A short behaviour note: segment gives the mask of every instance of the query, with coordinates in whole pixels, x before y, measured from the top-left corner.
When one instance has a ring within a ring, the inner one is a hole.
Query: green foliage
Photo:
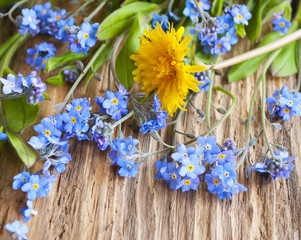
[[[221,15],[223,3],[227,0],[214,0],[212,3],[211,12],[211,16],[215,17]]]
[[[236,31],[241,38],[243,38],[245,35],[245,31],[244,26],[241,22],[241,24],[236,24],[235,27]]]
[[[291,12],[292,10],[290,5],[289,2],[285,1],[277,5],[276,5],[270,9],[265,9],[268,10],[264,13],[264,17],[262,22],[264,23],[273,17],[273,14],[282,11],[284,11],[284,16],[289,20],[291,17]]]
[[[49,72],[62,65],[65,64],[78,60],[82,60],[88,57],[88,55],[84,55],[83,53],[74,53],[70,51],[66,52],[68,53],[63,54],[58,57],[53,57],[48,60],[46,66],[45,72]]]
[[[47,81],[48,83],[56,86],[60,86],[64,84],[65,83],[64,76],[64,70],[67,69],[71,69],[77,67],[73,65],[69,65],[71,66],[68,66],[61,68],[58,75],[48,78]]]
[[[198,52],[197,53],[195,56],[195,60],[197,64],[201,64],[202,63],[207,64],[211,64],[212,60],[212,55],[210,54],[205,54],[203,50]]]
[[[123,46],[117,58],[115,66],[116,72],[117,75],[122,85],[127,89],[131,87],[133,83],[133,79],[132,72],[136,68],[134,64],[133,60],[130,59],[130,55],[134,54],[139,47],[140,41],[138,37],[140,36],[141,32],[140,19],[139,15],[138,15],[129,33],[124,45]]]
[[[35,105],[28,104],[26,101],[26,96],[23,97],[14,99],[8,99],[2,100],[2,104],[4,109],[6,119],[9,130],[13,132],[20,132],[26,127],[32,124],[37,120],[39,111],[39,104]]]
[[[2,148],[3,147],[4,141],[2,140],[0,140],[0,152]],[[3,126],[0,126],[0,132],[3,132],[4,129]]]
[[[263,4],[263,0],[258,0],[254,6],[252,10],[251,8],[252,17],[249,21],[249,23],[245,28],[247,36],[252,42],[256,41],[260,33],[262,24],[261,22],[262,16]]]
[[[249,76],[255,72],[258,68],[264,59],[272,53],[267,53],[262,55],[248,60],[238,64],[234,65],[229,72],[228,77],[228,78],[230,82],[234,82],[240,80]],[[265,36],[259,45],[259,47],[263,46],[280,38],[281,38],[282,34],[279,32],[273,32]]]
[[[113,42],[111,41],[108,42],[103,44],[100,48],[102,48],[101,52],[96,59],[93,64],[93,70],[91,69],[88,74],[86,79],[84,88],[86,88],[90,81],[94,75],[94,72],[101,68],[103,64],[109,60],[113,49]]]
[[[50,100],[50,98],[48,94],[44,92],[43,91],[44,100]]]
[[[13,133],[9,132],[7,132],[8,137],[12,145],[21,159],[27,167],[29,167],[33,165],[36,159],[36,155],[35,154],[23,141],[19,136]]]
[[[133,24],[135,20],[137,13],[139,13],[140,12],[144,14],[151,11],[155,10],[158,6],[157,4],[144,2],[133,2],[115,11],[111,14],[105,19],[104,20],[99,27],[97,34],[98,39],[101,40],[105,40],[116,36],[120,34],[130,28]]]
[[[21,36],[19,33],[17,33],[12,36],[4,43],[0,46],[0,59],[2,59],[2,58],[8,50],[13,44],[14,42],[18,40]]]
[[[11,5],[15,2],[19,0],[1,0],[0,3],[0,8],[6,7]]]

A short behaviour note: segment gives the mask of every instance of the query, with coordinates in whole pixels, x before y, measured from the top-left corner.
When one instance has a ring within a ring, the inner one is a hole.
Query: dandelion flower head
[[[197,66],[185,65],[183,61],[184,57],[189,51],[188,45],[191,40],[191,36],[187,36],[181,42],[184,32],[184,27],[180,27],[177,31],[171,26],[169,27],[169,31],[164,32],[159,22],[154,30],[143,30],[145,37],[138,38],[141,40],[138,51],[129,57],[135,61],[135,65],[137,68],[133,71],[134,81],[137,81],[139,85],[142,85],[141,90],[146,93],[149,93],[155,91],[161,101],[163,109],[167,110],[168,114],[172,116],[179,106],[183,110],[182,106],[186,104],[184,101],[189,91],[199,92],[199,83],[191,73],[192,72],[200,72],[206,70],[206,66]]]

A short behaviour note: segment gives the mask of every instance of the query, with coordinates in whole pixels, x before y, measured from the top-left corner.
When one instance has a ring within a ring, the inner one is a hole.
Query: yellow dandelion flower
[[[199,92],[198,82],[194,76],[189,72],[200,72],[206,70],[206,66],[197,66],[185,65],[183,61],[184,57],[189,51],[188,45],[192,37],[188,36],[180,42],[180,41],[184,33],[184,27],[180,27],[177,31],[171,26],[169,31],[164,32],[158,22],[156,29],[150,31],[148,30],[144,30],[145,37],[140,37],[141,42],[138,49],[135,54],[131,55],[130,58],[135,61],[135,65],[137,68],[133,71],[134,81],[137,81],[139,85],[143,85],[141,89],[143,92],[148,93],[155,90],[162,104],[163,109],[167,110],[168,114],[172,116],[178,107],[184,109],[180,106],[186,105],[184,101],[189,91]]]

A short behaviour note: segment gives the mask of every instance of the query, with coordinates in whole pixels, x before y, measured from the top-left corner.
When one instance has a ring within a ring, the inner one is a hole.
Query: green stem
[[[84,21],[90,22],[95,15],[103,8],[107,1],[108,0],[105,0],[96,8],[95,9],[89,16],[84,19]]]
[[[222,123],[226,120],[234,108],[236,104],[236,99],[234,95],[226,90],[219,86],[216,86],[214,89],[222,92],[226,94],[231,97],[232,101],[232,103],[229,109],[228,110],[220,120],[212,126],[209,130],[199,136],[203,136],[205,137],[207,136]],[[188,141],[183,144],[187,145],[190,144],[196,141],[198,139],[196,138],[193,139]]]
[[[87,6],[91,3],[95,1],[96,0],[91,0],[87,1],[84,3],[74,12],[67,18],[70,18],[76,16],[79,12],[86,8],[86,6]]]
[[[134,110],[132,110],[132,111],[116,122],[112,125],[112,128],[114,128],[131,117],[132,116],[134,115]]]
[[[12,23],[13,21],[14,25],[16,22],[14,18],[13,19],[12,14],[19,6],[28,1],[29,0],[23,0],[18,2],[9,10],[8,15],[8,16]]]
[[[81,81],[84,76],[86,75],[93,64],[98,57],[101,53],[103,49],[103,48],[100,47],[91,59],[87,65],[78,77],[77,79],[72,86],[72,88],[70,89],[63,102],[57,105],[56,109],[58,110],[58,113],[61,113],[64,107]]]

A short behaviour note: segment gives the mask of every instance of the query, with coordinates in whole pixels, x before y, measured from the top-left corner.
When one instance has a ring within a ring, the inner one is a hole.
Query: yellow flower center
[[[112,101],[112,102],[115,106],[118,102],[118,101],[115,97]]]
[[[65,26],[64,30],[65,28],[65,31],[67,31],[69,30],[69,26]]]
[[[79,111],[83,108],[81,106],[77,106],[76,109],[78,111]]]
[[[119,156],[120,152],[118,150],[117,152],[117,156]]]
[[[90,38],[89,37],[89,34],[85,34],[84,37],[86,39]]]
[[[33,187],[33,189],[36,189],[34,190],[38,189],[39,185],[38,184],[34,184]]]
[[[211,145],[210,144],[206,144],[205,147],[206,150],[211,150]]]
[[[198,83],[201,85],[204,85],[206,83],[202,81]]]
[[[213,181],[215,185],[218,185],[220,182],[216,177]]]
[[[172,175],[171,173],[171,178],[174,179],[178,178],[177,177],[177,176],[174,172]]]
[[[223,155],[222,153],[219,157],[220,159],[224,159],[225,157],[224,153]]]
[[[289,100],[288,103],[288,105],[293,105],[293,101]]]
[[[47,59],[43,59],[42,63],[45,64],[47,61]]]
[[[240,19],[242,19],[243,18],[241,14],[239,14],[236,16]]]
[[[195,168],[194,167],[193,165],[189,165],[188,168],[189,171],[191,171]]]
[[[201,33],[201,31],[197,29],[196,31],[197,33]]]
[[[76,123],[76,118],[72,117],[74,118],[71,118],[71,121],[73,124]]]
[[[287,108],[285,109],[284,110],[285,113],[289,113],[290,111],[291,110]]]
[[[28,17],[28,21],[30,21],[31,23],[32,19],[29,15]]]
[[[284,21],[283,23],[282,21],[279,25],[281,26],[279,27],[284,27],[285,25]]]
[[[33,57],[34,61],[37,57],[37,54],[35,53]]]
[[[44,132],[46,135],[50,135],[52,133],[48,130],[44,130],[46,131]]]
[[[44,15],[48,12],[45,10],[44,10],[42,11],[42,15]]]
[[[185,180],[184,184],[187,185],[189,185],[191,182],[191,180]]]
[[[220,48],[223,46],[220,44],[218,44],[217,47]]]
[[[59,16],[58,16],[54,19],[59,20],[61,19],[61,18],[60,14]]]
[[[129,169],[131,169],[131,166],[128,164],[125,166]]]
[[[185,105],[185,99],[189,91],[199,92],[198,82],[194,76],[189,72],[200,72],[206,70],[206,66],[195,66],[185,65],[183,61],[184,58],[189,51],[188,46],[192,36],[188,36],[181,41],[185,29],[181,27],[176,31],[171,25],[169,31],[164,32],[158,22],[154,30],[144,30],[145,37],[138,37],[141,41],[139,48],[130,58],[135,61],[135,66],[137,67],[133,72],[135,82],[136,80],[141,86],[142,84],[141,90],[146,93],[155,91],[161,101],[163,109],[167,110],[168,114],[172,116],[175,111],[179,108],[183,109],[181,106]]]

